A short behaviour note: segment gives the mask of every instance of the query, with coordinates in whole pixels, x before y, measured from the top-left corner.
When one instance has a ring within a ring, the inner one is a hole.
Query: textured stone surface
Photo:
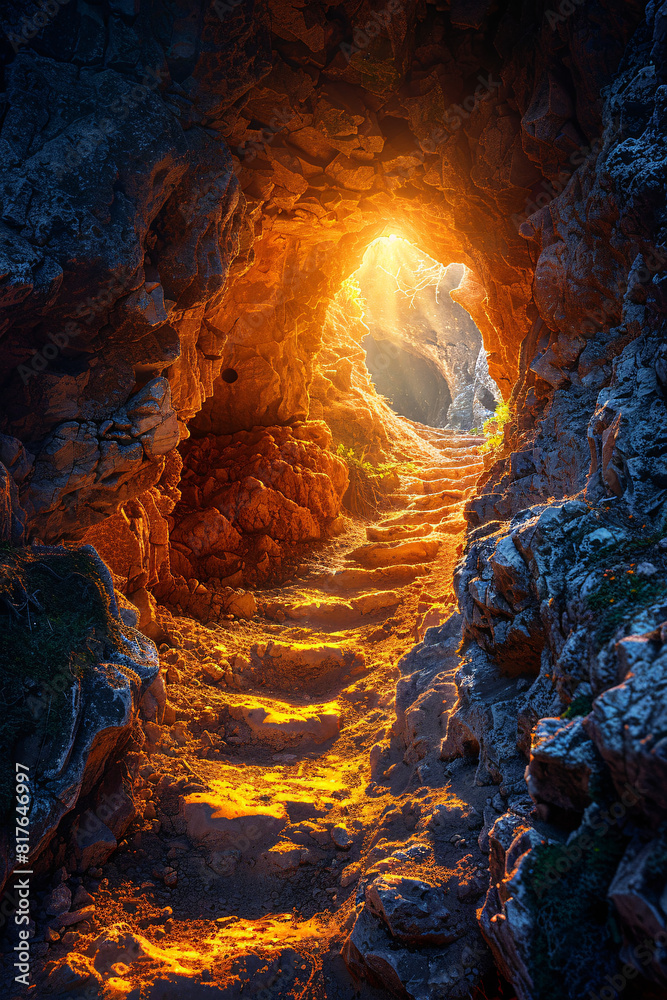
[[[31,768],[32,799],[30,809],[31,859],[35,868],[44,870],[55,861],[50,846],[58,831],[76,862],[87,868],[106,858],[116,846],[114,832],[106,826],[105,819],[121,834],[133,814],[133,804],[124,790],[122,781],[109,765],[128,741],[141,696],[159,672],[156,647],[136,630],[122,623],[109,571],[92,547],[81,551],[75,572],[86,576],[105,598],[106,615],[104,626],[92,629],[89,641],[97,654],[81,677],[72,677],[58,723],[47,739],[45,732],[40,739],[28,732],[18,733],[16,746],[5,748]],[[73,572],[66,548],[45,547],[35,550],[53,575]],[[7,862],[2,873],[3,883],[17,865],[14,851],[9,851],[8,828],[3,829],[2,853]],[[62,819],[90,800],[96,811],[74,814],[73,824],[60,826]],[[41,718],[39,688],[32,682],[36,719]],[[48,700],[53,700],[60,689],[53,687]]]
[[[658,827],[665,821],[662,684],[665,608],[666,387],[663,187],[664,162],[665,4],[594,0],[558,17],[505,3],[406,4],[368,44],[344,53],[369,11],[347,3],[325,11],[277,3],[192,4],[190,21],[172,7],[157,17],[143,2],[93,5],[72,0],[29,43],[11,46],[25,11],[13,3],[2,12],[5,56],[0,247],[1,539],[88,540],[97,543],[118,585],[150,619],[149,589],[193,616],[216,619],[228,608],[252,617],[256,599],[238,586],[270,582],[297,542],[321,539],[338,512],[346,477],[321,420],[348,446],[369,444],[374,461],[388,456],[391,418],[368,384],[358,327],[339,338],[343,318],[328,311],[332,296],[388,223],[440,262],[460,261],[468,270],[453,299],[468,308],[489,352],[489,372],[512,402],[502,452],[467,507],[469,538],[457,573],[462,643],[455,704],[451,669],[459,645],[449,633],[418,645],[397,697],[398,730],[422,783],[440,762],[428,750],[437,734],[449,769],[475,759],[475,781],[490,790],[478,843],[490,842],[491,883],[479,922],[499,966],[523,1000],[559,976],[573,1000],[611,976],[646,922],[662,926],[649,868],[664,887]],[[399,948],[365,897],[344,951],[351,969],[389,990],[467,995],[462,952],[423,956]],[[610,847],[592,890],[585,871],[540,909],[531,893],[529,870],[547,837],[576,839],[621,801],[620,841],[629,838],[629,815],[648,843]],[[101,759],[84,743],[107,719],[83,716],[57,779],[61,803],[95,791]],[[133,686],[121,669],[140,655],[141,639],[122,660],[100,659],[91,675],[91,705],[113,696],[117,727],[126,728],[134,705]],[[559,915],[574,899],[579,907],[561,917],[577,933],[566,975],[547,950],[535,964],[530,944],[548,929],[557,940]],[[61,992],[89,980],[94,966],[76,952],[52,985]],[[78,845],[114,844],[131,809],[125,800],[97,833]],[[613,905],[623,944],[590,914],[606,893]],[[570,827],[587,804],[594,761],[598,800],[574,832]],[[48,797],[34,823],[39,839],[55,822]],[[664,988],[664,968],[660,959],[638,964]],[[158,718],[160,702],[151,694],[143,713]],[[430,497],[411,516],[427,521]],[[185,441],[182,481],[176,440]],[[86,751],[96,766],[83,778]]]
[[[53,540],[72,536],[151,488],[160,477],[162,453],[174,444],[173,417],[166,408],[161,426],[129,440],[109,436],[108,421],[134,397],[136,383],[167,376],[180,429],[208,401],[199,419],[201,428],[222,434],[306,418],[313,363],[329,296],[358,263],[369,241],[383,230],[385,217],[439,261],[459,260],[470,269],[464,297],[486,339],[491,373],[508,391],[516,372],[519,344],[531,325],[531,255],[509,215],[522,213],[542,172],[551,179],[578,144],[594,141],[601,117],[593,101],[579,117],[548,69],[560,57],[558,33],[541,24],[536,65],[529,50],[506,56],[503,40],[515,34],[514,14],[503,10],[493,59],[482,44],[488,21],[447,16],[430,8],[415,19],[415,5],[348,61],[343,56],[341,26],[308,27],[297,8],[273,9],[245,0],[221,11],[202,3],[194,34],[172,12],[158,28],[141,4],[119,15],[74,1],[25,45],[15,44],[7,75],[7,111],[2,134],[9,172],[3,196],[6,326],[0,365],[6,386],[4,430],[26,445],[32,468],[20,485],[33,532]],[[573,40],[568,41],[573,72],[588,95],[610,77],[637,14],[630,4],[624,18],[596,21],[598,56],[591,62]],[[20,10],[9,7],[2,24],[10,36],[21,31]],[[419,83],[414,91],[401,89],[408,69]],[[234,387],[219,376],[229,369],[239,375]],[[48,121],[41,113],[46,104],[58,109]],[[548,79],[553,108],[542,97]],[[291,62],[290,45],[300,49],[299,60]]]
[[[330,452],[331,434],[325,424],[312,422],[286,427],[261,428],[224,437],[194,438],[185,450],[185,464],[181,487],[182,497],[173,514],[175,525],[171,535],[171,567],[187,579],[224,579],[238,575],[238,581],[260,583],[281,578],[284,559],[291,559],[297,546],[320,539],[339,512],[347,484],[347,466]]]

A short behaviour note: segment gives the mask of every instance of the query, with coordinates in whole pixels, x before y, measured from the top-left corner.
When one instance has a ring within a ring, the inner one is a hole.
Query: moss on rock
[[[37,758],[32,773],[34,779],[49,762],[43,759],[47,751],[50,760],[70,737],[75,690],[93,664],[103,658],[110,647],[119,644],[121,626],[111,607],[113,598],[102,576],[96,554],[89,548],[11,548],[5,545],[0,551],[0,661],[2,665],[0,692],[3,708],[0,724],[0,812],[4,818],[11,806],[17,743],[37,745]]]

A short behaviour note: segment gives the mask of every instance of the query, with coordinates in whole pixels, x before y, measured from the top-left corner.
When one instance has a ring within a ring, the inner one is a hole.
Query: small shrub
[[[486,437],[486,441],[480,448],[480,453],[486,453],[496,449],[502,444],[504,437],[504,427],[510,420],[509,402],[503,401],[499,402],[493,415],[483,423],[483,432]]]
[[[611,637],[623,621],[649,605],[667,591],[667,585],[663,579],[653,577],[643,578],[636,575],[635,567],[632,563],[627,569],[623,566],[605,571],[600,586],[586,598],[588,608],[596,614],[598,642],[605,643]]]
[[[395,463],[387,462],[374,465],[365,458],[365,454],[357,455],[352,447],[346,447],[343,443],[339,443],[335,454],[347,462],[349,475],[349,484],[343,500],[344,506],[356,517],[372,517],[376,515],[381,498],[397,486],[400,474],[414,472],[416,468],[413,463]]]
[[[575,698],[563,713],[561,717],[566,720],[570,720],[576,717],[586,716],[591,712],[593,700],[592,696],[588,695],[582,695]]]
[[[606,893],[629,840],[617,827],[595,831],[583,826],[581,832],[567,845],[543,845],[534,849],[530,871],[533,899],[534,934],[531,951],[531,963],[536,995],[542,1000],[572,1000],[586,996],[613,970],[615,946]]]

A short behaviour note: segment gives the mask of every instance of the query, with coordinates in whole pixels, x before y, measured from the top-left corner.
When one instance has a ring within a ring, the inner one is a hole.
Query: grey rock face
[[[441,887],[414,878],[379,876],[365,886],[352,929],[344,945],[343,954],[347,965],[355,975],[369,979],[376,985],[400,996],[406,996],[416,1000],[428,1000],[443,995],[453,998],[464,998],[469,990],[469,984],[489,966],[488,954],[480,942],[445,904],[447,893],[451,897],[452,886]],[[452,910],[460,908],[460,903],[452,898]]]
[[[621,954],[621,960],[630,964],[641,975],[646,976],[663,987],[667,986],[667,955],[664,950],[667,937],[667,869],[665,851],[666,844],[664,836],[643,844],[640,838],[635,838],[628,846],[609,888],[608,897],[613,904],[622,922],[624,933],[624,944]]]
[[[155,680],[159,670],[157,652],[153,643],[123,621],[119,612],[109,571],[91,546],[78,549],[77,561],[73,570],[70,551],[64,548],[43,546],[33,550],[50,572],[66,579],[67,573],[88,573],[91,586],[99,586],[106,602],[105,626],[96,629],[93,647],[97,653],[96,659],[79,678],[72,677],[56,729],[48,740],[23,735],[15,748],[6,748],[31,769],[30,846],[33,865],[38,867],[63,818],[74,810],[79,800],[99,788],[97,812],[93,823],[77,816],[71,833],[75,862],[83,869],[108,856],[116,845],[115,833],[105,825],[104,819],[120,833],[131,816],[122,786],[105,788],[105,771],[128,739],[143,691]],[[16,858],[10,850],[8,832],[5,828],[0,848],[3,857],[2,884],[17,866]],[[33,690],[34,709],[39,720],[41,701]],[[103,826],[107,837],[99,835]]]
[[[560,809],[581,813],[591,802],[591,780],[600,770],[599,758],[584,728],[581,717],[568,722],[548,718],[540,720],[533,731],[529,763],[526,770],[526,781],[530,796],[536,803],[553,805]]]
[[[385,924],[393,938],[407,945],[438,944],[451,943],[458,935],[450,912],[444,904],[444,895],[438,887],[422,881],[399,876],[382,876],[372,881],[366,890],[366,903],[371,913]]]
[[[541,997],[550,980],[562,982],[562,997],[578,998],[611,982],[622,964],[665,987],[663,890],[667,872],[661,826],[667,818],[663,748],[666,730],[663,715],[667,600],[662,559],[665,524],[666,447],[664,373],[665,309],[659,247],[663,241],[662,224],[644,207],[655,186],[655,160],[664,160],[664,137],[654,114],[662,101],[641,35],[630,49],[622,73],[608,95],[602,153],[583,172],[576,191],[573,185],[529,221],[541,252],[536,271],[537,305],[551,332],[537,346],[520,402],[528,405],[541,394],[551,401],[530,436],[519,425],[515,454],[492,470],[482,496],[469,506],[474,533],[457,575],[464,630],[491,658],[499,680],[501,664],[525,663],[524,647],[498,625],[529,613],[545,640],[537,677],[502,708],[517,719],[517,747],[526,763],[526,787],[536,805],[529,822],[509,811],[490,829],[491,884],[479,922],[485,937],[521,1000]],[[459,680],[459,704],[449,720],[448,738],[467,722],[485,760],[484,745],[495,737],[493,713],[504,696],[470,672]],[[610,236],[611,256],[593,251],[591,242],[609,207],[601,190],[614,191],[614,205],[623,206],[612,226],[622,227],[645,211],[656,230],[636,241]],[[621,940],[593,916],[594,900],[608,897]],[[590,246],[586,275],[593,269],[608,297],[594,304],[581,267]],[[659,31],[656,4],[647,8],[648,32]],[[497,781],[509,767],[499,754]],[[578,499],[553,502],[570,494]]]

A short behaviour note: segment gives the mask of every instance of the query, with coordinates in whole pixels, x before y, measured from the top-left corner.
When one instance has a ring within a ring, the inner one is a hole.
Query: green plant
[[[417,466],[412,462],[405,462],[401,463],[395,462],[388,462],[386,463],[378,463],[376,468],[379,475],[384,476],[398,474],[414,474],[417,470]]]
[[[585,716],[589,714],[592,708],[593,698],[589,695],[582,695],[575,698],[563,713],[561,717],[564,719],[569,720],[579,716]]]
[[[341,291],[346,297],[349,303],[353,304],[359,311],[359,317],[362,321],[368,309],[368,304],[362,292],[361,288],[357,279],[352,276],[343,282],[341,286]]]
[[[403,463],[385,462],[374,465],[366,458],[365,451],[358,455],[352,447],[347,447],[342,443],[338,443],[335,454],[347,463],[349,476],[349,485],[343,500],[344,505],[353,515],[361,517],[370,517],[375,515],[382,495],[387,493],[398,485],[400,474],[414,472],[416,468],[412,462]]]
[[[598,641],[604,643],[610,638],[622,622],[632,614],[649,605],[667,590],[667,584],[664,579],[651,577],[645,578],[637,576],[635,565],[630,563],[629,568],[621,567],[605,571],[599,587],[586,597],[587,608],[596,613],[596,629]]]
[[[486,437],[486,441],[480,448],[480,453],[486,453],[496,449],[502,444],[504,437],[504,427],[510,420],[509,402],[503,401],[499,402],[493,415],[483,423],[483,432]]]
[[[529,871],[533,932],[531,948],[531,971],[534,978],[535,995],[544,1000],[567,1000],[574,997],[583,997],[612,970],[610,956],[613,947],[613,931],[606,902],[606,892],[628,843],[628,837],[615,828],[594,832],[582,825],[581,831],[566,845],[547,844],[536,847],[532,852]]]

